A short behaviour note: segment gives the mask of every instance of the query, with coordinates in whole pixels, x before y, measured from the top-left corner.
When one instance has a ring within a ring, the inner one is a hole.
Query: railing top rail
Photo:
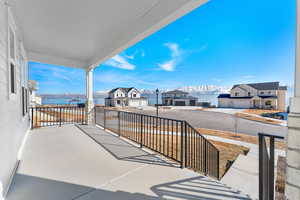
[[[157,116],[148,114],[138,113],[127,111],[123,111],[111,109],[104,108],[105,110],[110,111],[120,112],[125,113],[138,115],[143,116],[153,117],[155,118],[167,120],[170,120],[178,122],[186,122],[183,120],[181,120],[169,118]],[[100,107],[102,108],[104,107],[98,106],[96,107]]]
[[[171,119],[171,118],[160,117],[158,116],[145,114],[132,112],[127,111],[123,111],[112,109],[106,108],[102,106],[96,106],[94,107],[99,107],[104,109],[108,111],[112,111],[125,113],[138,115],[141,116],[145,116],[152,117],[160,119],[176,121],[177,122],[181,122],[185,123],[197,133],[197,135],[198,135],[204,139],[204,140],[208,142],[208,144],[212,146],[215,150],[219,152],[219,150],[206,138],[198,131],[186,121],[184,120]]]
[[[78,107],[77,105],[75,106],[39,106],[29,107],[32,108],[84,108],[82,107]]]
[[[270,134],[262,133],[258,133],[258,137],[259,136],[271,137],[280,139],[284,139],[284,137],[283,136],[279,136]]]

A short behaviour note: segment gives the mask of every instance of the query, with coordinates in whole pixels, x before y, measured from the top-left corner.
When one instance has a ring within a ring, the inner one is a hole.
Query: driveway
[[[284,126],[268,124],[250,120],[239,118],[237,118],[231,114],[227,113],[207,111],[191,110],[159,110],[159,116],[164,117],[181,120],[185,120],[193,126],[197,128],[203,128],[221,130],[226,131],[230,131],[234,132],[237,128],[237,132],[246,134],[251,135],[257,135],[258,132],[262,132],[266,133],[285,137],[287,134],[287,127]],[[145,114],[156,115],[156,111],[144,110],[137,110],[133,111]]]

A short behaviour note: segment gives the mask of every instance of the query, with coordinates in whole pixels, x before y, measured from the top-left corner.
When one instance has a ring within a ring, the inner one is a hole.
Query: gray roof
[[[222,98],[237,99],[250,99],[254,97],[252,96],[238,97],[231,97],[230,94],[221,94],[216,98]],[[278,97],[273,95],[271,96],[261,96],[259,95],[257,96],[263,99],[270,98],[276,98]]]
[[[164,94],[188,94],[188,92],[186,92],[179,90],[173,90],[171,91],[161,93]]]
[[[128,88],[117,87],[119,88],[115,88],[109,91],[109,95],[111,93],[113,93],[119,89],[126,93],[127,93],[131,90],[136,88],[132,87]]]
[[[279,82],[265,82],[263,83],[255,83],[245,84],[258,90],[277,90],[281,88],[283,86],[279,86]],[[244,84],[237,84],[238,85],[234,85],[232,89],[233,89],[242,85]]]

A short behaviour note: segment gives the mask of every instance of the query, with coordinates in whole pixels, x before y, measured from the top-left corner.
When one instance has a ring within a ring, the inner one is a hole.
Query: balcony
[[[32,200],[75,199],[81,200],[94,199],[110,199],[114,200],[121,199],[139,200],[143,199],[147,200],[162,199],[250,199],[248,196],[222,184],[218,181],[201,175],[189,169],[181,169],[178,163],[169,160],[145,148],[140,148],[130,141],[95,126],[79,125],[64,125],[61,127],[56,126],[33,129],[29,134],[24,149],[19,167],[15,176],[10,190],[7,196],[7,200],[19,200],[28,199]]]

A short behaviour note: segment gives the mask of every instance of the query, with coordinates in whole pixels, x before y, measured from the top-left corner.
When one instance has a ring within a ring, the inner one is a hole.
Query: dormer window
[[[251,96],[251,92],[248,92],[248,96]]]
[[[136,94],[134,92],[133,97],[136,97]]]
[[[261,92],[259,93],[263,95],[264,93],[265,92]]]

